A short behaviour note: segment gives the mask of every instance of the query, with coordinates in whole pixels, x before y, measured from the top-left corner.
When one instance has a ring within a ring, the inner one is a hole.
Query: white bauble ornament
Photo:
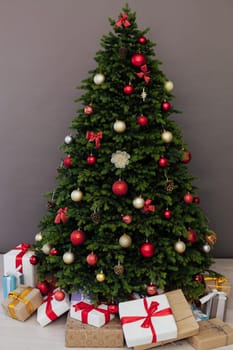
[[[78,202],[82,200],[83,199],[83,195],[82,190],[81,192],[78,188],[77,190],[73,190],[71,194],[71,198],[74,202]]]
[[[164,87],[167,92],[171,92],[173,90],[174,86],[173,82],[171,81],[166,81],[164,85]]]
[[[161,135],[162,140],[166,143],[170,143],[171,142],[173,138],[173,134],[169,131],[166,131],[165,129]]]
[[[63,255],[63,259],[64,263],[68,264],[72,264],[74,261],[74,254],[71,252],[65,252]]]
[[[179,240],[174,244],[174,248],[177,253],[182,253],[186,250],[186,246],[184,242],[180,240]]]
[[[49,255],[50,253],[51,248],[50,244],[47,243],[43,245],[41,249],[42,250],[44,254]]]
[[[35,237],[35,241],[37,242],[41,241],[43,237],[42,238],[42,233],[40,232],[36,234]]]
[[[118,133],[122,133],[126,130],[126,126],[125,122],[120,120],[116,120],[116,121],[113,126],[114,131],[116,131]]]
[[[97,85],[99,85],[103,83],[105,79],[104,75],[100,73],[99,73],[95,75],[93,79],[94,83]]]
[[[65,143],[67,144],[71,144],[73,139],[72,140],[72,136],[68,135],[67,135],[64,140]]]
[[[133,205],[136,209],[140,209],[144,207],[144,203],[145,203],[144,199],[140,196],[138,197],[136,197],[133,201]]]
[[[119,243],[121,247],[125,248],[129,247],[132,243],[132,240],[130,236],[124,233],[119,239]]]
[[[203,252],[208,253],[210,252],[211,248],[211,246],[207,243],[205,244],[204,244],[202,248]]]

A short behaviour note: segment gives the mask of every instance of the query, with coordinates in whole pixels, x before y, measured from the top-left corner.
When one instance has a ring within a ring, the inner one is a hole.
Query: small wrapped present
[[[188,342],[197,350],[211,350],[216,348],[225,346],[233,343],[233,328],[226,323],[216,317],[215,319],[208,320],[199,322],[200,328],[199,333],[187,339]]]
[[[50,323],[58,318],[70,309],[70,304],[69,297],[65,292],[65,297],[63,300],[59,301],[55,299],[54,294],[56,293],[56,289],[54,291],[48,294],[44,299],[42,305],[40,305],[37,311],[37,320],[40,325],[44,327]]]
[[[224,292],[227,296],[228,297],[230,296],[231,288],[231,287],[228,282],[228,280],[225,276],[215,277],[208,276],[204,276],[204,278],[206,289],[207,292],[211,291],[214,289],[218,290],[220,292]]]
[[[209,318],[210,317],[206,314],[201,311],[203,310],[201,310],[195,305],[191,305],[191,309],[194,316],[197,322],[203,321],[204,320],[208,320]]]
[[[81,322],[77,320],[70,317],[70,314],[68,314],[65,330],[65,347],[85,347],[114,348],[118,347],[123,348],[124,346],[124,340],[123,333],[119,318],[117,317],[112,320],[100,328],[95,327]]]
[[[89,291],[87,294],[85,293],[80,289],[76,292],[73,292],[71,295],[71,303],[73,304],[81,301],[85,301],[90,303],[91,301],[91,294]]]
[[[41,304],[43,300],[42,296],[39,289],[24,285],[20,285],[13,291],[9,293],[7,298],[1,303],[3,307],[8,314],[8,315],[17,320],[24,321],[32,315]]]
[[[73,318],[93,326],[97,327],[101,327],[105,324],[112,320],[115,316],[109,312],[108,307],[107,305],[103,304],[101,304],[96,307],[94,307],[94,305],[89,302],[79,301],[81,302],[71,302],[70,314],[71,318]]]
[[[171,339],[173,340],[177,338],[177,326],[169,303],[166,294],[147,297],[140,299],[123,302],[119,303],[119,313],[125,339],[127,346],[129,347],[149,344]]]
[[[8,296],[9,292],[14,291],[17,287],[20,284],[24,284],[24,275],[18,271],[13,274],[6,274],[2,276],[3,294],[4,299]]]
[[[35,287],[36,283],[36,272],[35,265],[30,264],[30,258],[34,253],[34,252],[30,250],[30,245],[25,243],[22,243],[5,254],[4,253],[3,258],[4,274],[13,274],[17,271],[24,274],[24,283],[29,286],[34,287]],[[18,281],[17,284],[20,284],[20,281]]]
[[[224,321],[225,319],[227,300],[227,296],[225,292],[221,292],[216,290],[217,289],[214,289],[211,291],[206,295],[201,298],[200,297],[200,302],[202,305],[202,311],[210,318],[218,318]]]

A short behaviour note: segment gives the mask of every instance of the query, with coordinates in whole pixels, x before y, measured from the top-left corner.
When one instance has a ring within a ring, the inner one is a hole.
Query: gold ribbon
[[[223,286],[222,285],[227,282],[228,282],[228,280],[225,276],[215,277],[208,276],[204,276],[204,281],[206,282],[210,281],[214,281],[215,283],[215,288],[219,291],[221,291]]]
[[[11,301],[8,305],[8,310],[12,318],[17,319],[17,317],[15,311],[15,307],[21,302],[23,302],[26,306],[27,310],[29,313],[29,314],[33,313],[34,309],[32,304],[30,301],[30,300],[24,298],[34,289],[31,287],[27,287],[26,289],[19,293],[17,293],[17,291],[10,292],[8,295],[8,299],[12,299],[14,301]]]

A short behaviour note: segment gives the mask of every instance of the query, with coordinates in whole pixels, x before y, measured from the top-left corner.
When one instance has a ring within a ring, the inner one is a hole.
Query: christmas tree
[[[40,231],[35,238],[36,259],[39,278],[42,283],[52,280],[68,293],[82,289],[84,293],[90,291],[93,297],[93,301],[104,300],[117,302],[129,299],[133,291],[150,295],[156,294],[158,288],[166,291],[181,287],[188,300],[195,300],[204,292],[203,275],[212,265],[211,249],[216,239],[215,233],[208,228],[208,221],[200,207],[197,187],[193,183],[195,178],[189,174],[188,164],[192,157],[183,139],[181,131],[172,118],[175,113],[179,113],[174,106],[173,84],[160,69],[161,63],[156,57],[154,50],[155,45],[147,36],[149,29],[139,30],[136,21],[136,15],[126,3],[117,19],[109,19],[112,30],[100,40],[101,49],[95,55],[96,66],[78,88],[83,92],[77,100],[79,106],[75,117],[70,126],[71,133],[66,136],[61,148],[65,154],[57,173],[57,187],[49,194],[48,211],[39,224]]]

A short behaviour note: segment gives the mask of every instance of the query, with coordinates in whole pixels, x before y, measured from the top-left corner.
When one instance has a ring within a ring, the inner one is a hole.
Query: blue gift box
[[[9,292],[10,292],[16,289],[18,284],[17,282],[18,280],[20,284],[24,284],[24,278],[23,274],[17,272],[16,274],[10,274],[12,275],[6,274],[2,276],[3,291],[3,295],[4,299],[8,296]]]
[[[73,292],[71,295],[71,302],[78,302],[82,301],[91,302],[91,294],[89,291],[87,294],[85,293],[80,289],[76,292]]]

